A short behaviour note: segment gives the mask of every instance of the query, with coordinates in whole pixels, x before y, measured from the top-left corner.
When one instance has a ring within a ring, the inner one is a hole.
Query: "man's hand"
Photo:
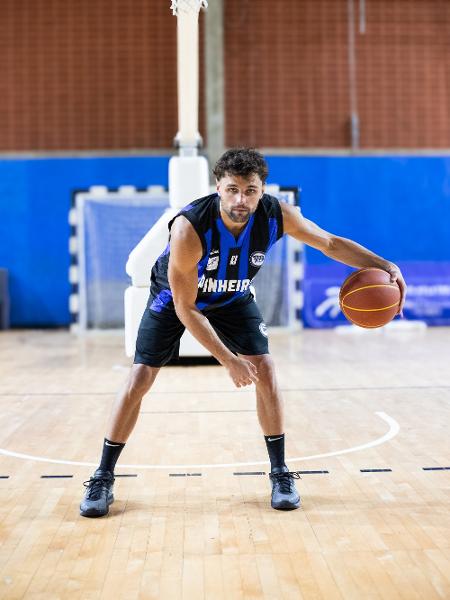
[[[243,387],[258,382],[257,369],[253,363],[245,359],[235,356],[234,356],[223,364],[228,370],[229,374],[233,381],[236,387]]]
[[[405,303],[406,291],[407,287],[404,279],[400,270],[398,266],[394,264],[390,264],[385,270],[390,274],[390,280],[392,283],[397,282],[400,289],[401,294],[401,298],[398,312],[396,313],[403,316],[403,308]]]

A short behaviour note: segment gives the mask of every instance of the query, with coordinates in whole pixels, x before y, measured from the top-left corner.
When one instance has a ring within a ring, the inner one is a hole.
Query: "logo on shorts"
[[[253,252],[250,257],[250,263],[255,267],[261,267],[265,259],[265,255],[264,252],[256,251],[258,252]]]
[[[217,269],[217,268],[219,264],[219,251],[217,250],[212,250],[209,256],[206,268],[207,271],[211,271]]]
[[[263,335],[266,337],[268,337],[267,328],[266,324],[263,322],[262,321],[259,325],[259,329],[262,335]]]

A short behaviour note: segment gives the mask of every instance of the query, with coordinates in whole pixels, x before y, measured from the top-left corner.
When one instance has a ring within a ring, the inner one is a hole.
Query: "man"
[[[142,398],[152,385],[161,367],[177,354],[180,337],[186,327],[226,369],[237,388],[255,383],[258,419],[264,434],[271,465],[272,508],[286,510],[299,508],[300,500],[294,480],[299,474],[288,470],[284,457],[284,431],[282,401],[269,349],[265,325],[249,288],[251,281],[262,265],[267,251],[284,233],[306,243],[334,259],[355,267],[378,267],[387,271],[393,281],[397,281],[402,292],[401,313],[405,295],[405,283],[398,267],[352,241],[330,234],[302,216],[299,210],[264,193],[268,169],[263,156],[253,149],[234,149],[226,152],[218,161],[214,170],[217,183],[217,193],[196,200],[181,210],[169,224],[170,240],[166,249],[156,262],[152,271],[150,297],[138,333],[134,363],[124,390],[115,401],[99,467],[86,485],[87,490],[80,507],[81,516],[98,517],[107,514],[113,499],[114,468],[118,458],[137,420]]]

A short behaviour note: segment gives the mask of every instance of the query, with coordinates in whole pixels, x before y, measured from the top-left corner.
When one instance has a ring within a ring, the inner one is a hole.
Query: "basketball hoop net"
[[[170,9],[171,8],[173,15],[178,16],[180,12],[189,13],[198,13],[201,8],[208,8],[208,0],[172,0]]]

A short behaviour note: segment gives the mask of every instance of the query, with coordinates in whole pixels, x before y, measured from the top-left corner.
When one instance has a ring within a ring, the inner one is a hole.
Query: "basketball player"
[[[99,517],[107,514],[113,499],[114,467],[137,421],[142,398],[151,387],[161,367],[177,354],[180,337],[186,327],[225,368],[237,388],[255,383],[258,419],[264,434],[271,466],[270,480],[272,487],[271,505],[274,509],[287,510],[298,508],[301,502],[294,481],[298,476],[298,472],[290,472],[285,463],[285,442],[282,401],[272,359],[269,353],[266,327],[250,290],[250,285],[271,246],[285,233],[320,250],[329,257],[355,267],[377,267],[389,272],[392,282],[397,281],[402,292],[401,313],[405,295],[405,283],[398,267],[352,241],[330,234],[302,216],[298,209],[266,194],[264,186],[269,171],[263,156],[253,149],[234,149],[226,152],[218,161],[214,170],[217,182],[217,193],[196,200],[181,210],[169,224],[170,238],[168,246],[153,266],[149,301],[142,319],[137,339],[135,359],[127,383],[114,405],[99,467],[85,485],[87,489],[80,507],[82,516]]]

